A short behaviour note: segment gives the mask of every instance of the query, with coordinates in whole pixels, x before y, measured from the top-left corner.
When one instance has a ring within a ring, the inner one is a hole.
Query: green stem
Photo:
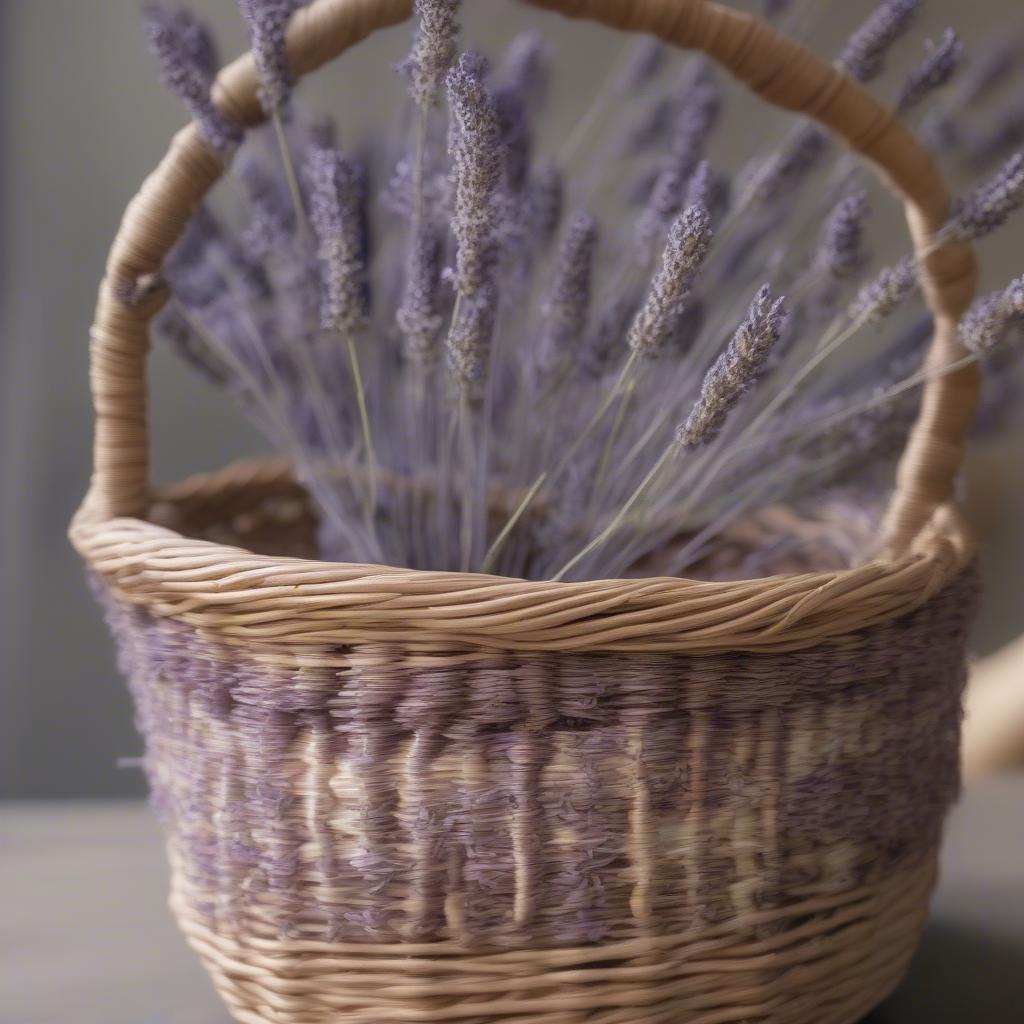
[[[610,408],[620,391],[631,378],[638,356],[632,351],[612,389],[563,457],[551,472],[542,471],[529,487],[523,500],[501,530],[485,556],[485,565],[492,565],[515,525],[526,511],[535,496],[546,479],[554,480],[558,478]]]
[[[296,213],[298,233],[301,238],[307,238],[309,231],[307,217],[303,202],[296,172],[289,149],[282,118],[279,110],[275,107],[271,113],[271,119],[282,160],[285,177],[293,205]]]
[[[352,374],[366,455],[367,473],[367,494],[365,504],[365,512],[368,530],[375,539],[374,519],[377,502],[377,480],[376,459],[368,411],[364,384],[361,372],[355,341],[351,335],[347,335],[345,341]]]
[[[467,395],[464,387],[460,393],[457,417],[460,449],[461,473],[460,560],[461,572],[468,572],[472,559],[474,528],[473,518],[474,468],[473,445],[471,422],[471,412]]]
[[[482,563],[481,572],[486,574],[493,572],[497,557],[515,526],[539,490],[547,479],[547,472],[542,472],[524,496],[495,539],[488,550]]]
[[[665,450],[604,530],[571,559],[551,578],[555,581],[560,580],[588,555],[608,541],[618,530],[633,508],[673,455],[677,446],[671,443]]]

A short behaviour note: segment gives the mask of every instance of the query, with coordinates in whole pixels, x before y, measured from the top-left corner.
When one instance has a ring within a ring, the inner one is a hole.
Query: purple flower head
[[[286,29],[292,14],[303,4],[304,0],[238,0],[240,10],[249,27],[252,51],[261,86],[260,99],[266,113],[281,112],[287,104],[293,83],[288,69],[286,51]]]
[[[369,316],[367,282],[367,248],[365,206],[365,176],[361,165],[333,149],[313,149],[308,157],[307,172],[310,188],[310,222],[317,240],[323,276],[323,288],[321,304],[321,328],[351,337],[364,327]]]
[[[658,174],[652,186],[648,200],[638,216],[634,230],[634,239],[637,259],[646,265],[653,259],[656,245],[681,207],[686,186],[685,178],[673,167],[667,167]]]
[[[730,411],[758,380],[780,336],[786,314],[783,298],[774,298],[768,286],[764,285],[755,296],[746,316],[726,349],[718,358],[706,375],[696,402],[689,416],[676,432],[676,442],[682,449],[693,449],[709,442],[719,433]]]
[[[149,3],[143,10],[143,24],[149,47],[159,64],[162,81],[187,107],[204,139],[225,162],[229,161],[243,137],[243,129],[220,112],[212,101],[211,90],[218,63],[215,45],[206,26],[182,8],[173,9],[159,3]]]
[[[396,313],[396,321],[405,340],[406,351],[410,359],[423,365],[431,365],[436,361],[444,319],[441,309],[441,279],[443,260],[443,233],[432,225],[420,224],[412,239],[406,259],[406,270],[401,303]]]
[[[1018,33],[1008,38],[1001,34],[979,53],[972,53],[970,63],[966,71],[967,80],[964,84],[963,102],[965,107],[973,107],[985,101],[1019,68],[1022,54],[1022,45],[1024,38]]]
[[[959,329],[959,335],[961,342],[967,350],[979,354],[988,353],[1005,341],[1013,329],[1019,329],[1024,319],[1024,275],[1011,282],[1005,289],[988,295],[976,301],[963,317]]]
[[[562,214],[564,192],[562,175],[554,161],[544,160],[539,163],[528,184],[530,216],[531,225],[538,242],[544,245],[548,244],[556,233]]]
[[[929,110],[922,119],[919,131],[922,141],[935,152],[941,154],[953,154],[965,147],[965,140],[962,128],[955,117],[944,110]]]
[[[875,78],[883,71],[885,57],[893,45],[908,29],[921,4],[921,0],[880,0],[878,5],[861,26],[851,36],[836,62],[837,66],[862,83],[867,83]]]
[[[798,128],[782,147],[754,168],[747,187],[753,198],[761,203],[768,203],[792,194],[819,164],[827,149],[828,143],[827,135],[815,125],[806,124]]]
[[[489,280],[496,257],[494,239],[495,201],[502,170],[499,123],[495,105],[482,79],[487,65],[474,54],[463,54],[458,64],[448,72],[447,84],[454,129],[450,143],[450,151],[455,171],[455,201],[452,227],[458,244],[455,282],[458,293],[470,297]]]
[[[952,217],[939,233],[940,241],[954,241],[978,239],[1001,227],[1017,209],[1024,205],[1024,152],[1018,152],[1009,158],[994,176],[985,181],[955,205]]]
[[[515,94],[524,109],[532,109],[542,102],[546,93],[550,67],[550,50],[542,34],[536,31],[528,31],[520,34],[513,38],[506,50],[499,72],[499,92]]]
[[[904,115],[916,107],[933,93],[947,84],[961,66],[964,50],[962,41],[953,29],[947,28],[938,43],[929,43],[926,54],[922,61],[911,70],[901,88],[896,104],[897,111]]]
[[[443,82],[457,55],[459,28],[458,16],[461,0],[416,0],[414,10],[418,23],[411,53],[399,67],[399,71],[407,78],[409,94],[420,109],[426,110],[438,106]]]
[[[864,224],[869,212],[867,193],[862,188],[838,201],[826,223],[816,260],[819,272],[835,280],[845,279],[859,268],[863,259],[862,245]]]
[[[590,304],[592,276],[598,234],[596,221],[584,211],[578,211],[570,217],[559,250],[558,261],[552,290],[543,306],[544,328],[541,344],[541,369],[549,369],[575,347],[584,333]]]
[[[682,79],[674,92],[677,109],[671,140],[668,161],[685,179],[690,176],[701,158],[710,135],[721,113],[723,103],[721,91],[713,68],[709,61],[701,59]]]
[[[172,7],[156,0],[143,6],[143,17],[146,22],[160,21],[176,35],[182,52],[198,71],[212,80],[216,75],[221,65],[217,45],[209,27],[185,7]]]
[[[916,262],[913,257],[906,257],[896,264],[882,269],[873,280],[862,286],[846,313],[852,322],[878,322],[891,314],[918,285]]]
[[[470,296],[462,298],[459,304],[457,317],[448,336],[447,344],[450,367],[461,388],[472,391],[480,385],[487,367],[491,339],[497,314],[497,292],[492,283],[486,282]]]
[[[640,90],[656,76],[663,66],[667,48],[661,40],[653,36],[645,35],[636,40],[632,45],[626,65],[616,86],[616,94],[621,97],[626,97]]]
[[[1018,94],[1012,96],[995,117],[992,124],[985,130],[972,135],[965,128],[968,156],[975,166],[983,167],[993,160],[1004,157],[1007,152],[1019,148],[1024,142],[1024,99]]]
[[[687,185],[685,203],[686,207],[698,206],[707,209],[713,220],[722,215],[728,207],[729,199],[729,183],[724,176],[714,171],[708,161],[704,160],[697,165]]]
[[[686,210],[674,220],[669,230],[659,269],[652,280],[645,302],[638,312],[629,330],[628,343],[632,350],[647,357],[658,355],[676,324],[695,277],[707,255],[711,240],[710,216],[705,208],[693,207]]]

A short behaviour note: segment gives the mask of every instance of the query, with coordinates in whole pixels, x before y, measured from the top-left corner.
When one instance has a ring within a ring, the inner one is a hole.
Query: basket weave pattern
[[[973,367],[931,377],[884,523],[884,553],[853,569],[822,563],[755,580],[626,579],[563,583],[316,561],[308,500],[281,466],[240,466],[156,493],[150,483],[145,374],[149,321],[168,296],[158,284],[162,261],[224,166],[189,125],[131,203],[111,252],[92,334],[92,389],[97,417],[92,487],[71,528],[106,610],[134,696],[155,802],[167,829],[176,917],[241,1024],[717,1024],[852,1024],[896,986],[927,914],[942,818],[957,791],[959,705],[973,589],[971,542],[949,502],[977,389]],[[930,245],[950,202],[934,160],[891,111],[847,77],[751,17],[701,0],[531,0],[705,52],[769,102],[819,120],[876,168],[903,200],[935,329],[929,365],[939,369],[961,358],[955,325],[972,296],[976,269],[969,245]],[[291,74],[301,78],[371,32],[409,15],[409,0],[315,0],[295,13],[286,39]],[[261,119],[254,66],[247,56],[222,71],[213,96],[224,112],[245,125]],[[134,306],[123,284],[158,281]]]
[[[283,937],[352,942],[455,941],[493,946],[559,946],[674,933],[776,907],[782,921],[806,900],[877,882],[933,850],[943,816],[957,789],[957,740],[963,669],[959,654],[971,605],[964,578],[910,616],[806,652],[738,656],[446,653],[442,658],[388,644],[294,651],[277,662],[170,620],[107,599],[108,615],[136,701],[154,796],[180,863],[182,898],[211,928],[244,929],[253,921]]]

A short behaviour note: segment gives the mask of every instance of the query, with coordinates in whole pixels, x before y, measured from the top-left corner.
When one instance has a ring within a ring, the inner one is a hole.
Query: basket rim
[[[72,522],[69,538],[87,564],[124,602],[144,606],[150,613],[212,631],[227,643],[261,643],[287,647],[377,643],[421,647],[425,653],[461,647],[502,651],[677,653],[776,652],[801,649],[901,617],[924,604],[970,565],[974,548],[968,528],[953,505],[940,506],[909,548],[851,568],[731,581],[704,581],[673,577],[622,578],[587,581],[535,581],[468,572],[418,570],[391,566],[262,555],[241,547],[189,537],[149,519],[114,517],[87,498]],[[288,462],[276,458],[237,462],[154,491],[154,504],[253,486],[297,484]]]

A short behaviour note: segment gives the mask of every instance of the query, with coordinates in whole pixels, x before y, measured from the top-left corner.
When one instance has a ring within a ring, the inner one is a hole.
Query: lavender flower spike
[[[203,138],[226,163],[243,139],[243,129],[220,112],[211,99],[211,89],[217,65],[216,49],[206,26],[184,9],[172,10],[159,3],[150,3],[143,8],[143,25],[150,49],[159,63],[162,81],[186,105]]]
[[[489,280],[495,259],[494,227],[495,215],[494,202],[501,175],[500,128],[494,104],[484,85],[481,61],[474,54],[465,53],[447,75],[448,94],[455,128],[450,146],[456,178],[453,229],[458,245],[455,281],[458,292],[464,297],[473,295]]]
[[[534,108],[542,102],[547,90],[551,54],[542,32],[528,31],[515,36],[506,49],[500,70],[501,92],[515,96],[524,109]]]
[[[664,62],[667,48],[661,40],[652,36],[642,36],[632,44],[627,62],[615,87],[616,96],[624,97],[636,93],[658,74]]]
[[[311,193],[311,225],[318,242],[318,251],[324,276],[321,304],[321,325],[324,330],[336,332],[350,339],[364,327],[368,318],[368,303],[364,206],[365,184],[362,167],[335,150],[318,147],[310,152],[307,169]]]
[[[867,194],[863,189],[859,189],[839,201],[827,221],[816,260],[819,271],[832,279],[841,280],[847,277],[859,267],[862,257],[862,242],[864,222],[869,211]]]
[[[633,352],[650,357],[656,356],[662,349],[676,322],[695,276],[707,255],[711,239],[710,216],[705,208],[691,207],[684,211],[671,225],[659,270],[652,281],[646,300],[633,321],[628,336],[628,344]]]
[[[418,24],[411,52],[398,69],[409,81],[408,91],[417,106],[424,110],[438,106],[443,82],[457,55],[459,27],[458,16],[461,0],[416,0],[414,8]]]
[[[763,371],[775,344],[779,340],[785,316],[784,298],[773,298],[768,286],[764,285],[757,293],[743,322],[739,327],[729,345],[707,373],[694,407],[686,421],[676,432],[676,443],[685,450],[691,450],[709,442],[718,434],[729,412],[757,381]]]
[[[855,323],[877,322],[883,319],[895,310],[917,285],[916,261],[911,257],[906,257],[894,265],[883,268],[874,279],[862,287],[848,309],[847,314],[849,319]]]
[[[396,313],[396,321],[405,339],[407,354],[410,360],[421,365],[434,365],[444,321],[440,306],[441,275],[443,254],[443,236],[440,230],[430,225],[421,224],[414,235],[407,255],[405,281],[401,303]]]
[[[858,30],[852,34],[836,62],[837,66],[862,83],[866,83],[877,77],[884,69],[884,59],[889,49],[908,29],[921,4],[921,0],[882,0]]]
[[[896,105],[897,112],[904,115],[916,107],[932,93],[946,85],[960,67],[964,52],[964,45],[955,30],[947,28],[938,44],[929,44],[925,57],[908,75],[902,86]]]
[[[759,202],[766,203],[792,193],[816,167],[826,151],[828,140],[824,131],[812,124],[805,124],[800,126],[780,149],[766,158],[754,171],[748,186],[751,196]]]
[[[968,351],[979,354],[987,353],[1004,341],[1010,330],[1024,322],[1024,276],[1014,280],[1003,290],[989,295],[975,302],[962,319],[959,329],[960,341]]]
[[[564,195],[564,186],[562,175],[553,161],[541,161],[528,184],[530,221],[540,243],[547,244],[553,238],[561,218]]]
[[[487,282],[469,298],[465,298],[460,302],[457,317],[448,336],[447,343],[450,365],[457,381],[464,390],[479,386],[487,366],[490,343],[497,313],[497,291],[492,283]]]
[[[541,357],[542,369],[548,369],[579,341],[585,328],[591,297],[591,281],[597,238],[597,224],[586,212],[578,211],[570,219],[560,247],[558,263],[553,289],[543,308],[545,320],[544,335],[541,342]]]
[[[988,234],[1004,224],[1013,213],[1024,204],[1024,152],[1018,152],[1009,158],[994,176],[980,185],[956,205],[953,216],[938,234],[938,240],[944,242],[976,239]]]
[[[293,84],[287,65],[285,46],[287,24],[292,14],[302,4],[303,0],[238,0],[240,10],[249,27],[253,55],[261,84],[260,98],[264,111],[268,114],[279,113],[286,106]]]

